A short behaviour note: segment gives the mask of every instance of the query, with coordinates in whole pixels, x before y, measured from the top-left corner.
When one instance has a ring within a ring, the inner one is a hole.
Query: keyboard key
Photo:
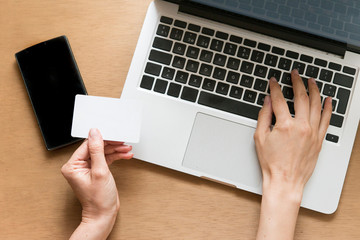
[[[152,46],[155,48],[162,49],[160,50],[170,51],[172,47],[173,41],[167,39],[156,37],[155,38]]]
[[[220,110],[221,110],[238,115],[256,120],[257,120],[258,116],[258,114],[261,108],[256,106],[241,102],[231,99],[217,95],[206,92],[201,92],[199,98],[198,102],[199,104],[214,108]]]
[[[173,52],[180,55],[184,55],[186,47],[186,45],[181,43],[176,42],[174,45]]]
[[[344,114],[345,114],[348,102],[350,95],[350,90],[348,90],[343,88],[339,88],[338,91],[336,98],[339,99],[338,107],[337,109],[337,113]]]
[[[278,66],[279,68],[284,70],[289,71],[291,66],[292,62],[290,59],[282,58],[280,58],[279,64]]]
[[[242,75],[242,76],[241,80],[240,85],[250,88],[251,88],[254,80],[254,78],[250,76],[246,75]]]
[[[213,61],[214,64],[220,66],[224,66],[226,62],[226,58],[228,58],[224,55],[223,55],[216,53]]]
[[[232,86],[230,92],[230,96],[237,99],[241,99],[242,94],[243,90],[242,88],[234,86]]]
[[[215,81],[211,79],[205,78],[203,84],[202,88],[206,90],[213,91],[215,87],[216,81]]]
[[[302,75],[304,73],[305,69],[305,64],[300,62],[294,61],[294,63],[292,67],[292,71],[293,69],[297,69],[300,75]]]
[[[162,24],[158,24],[160,25],[158,26],[156,34],[160,36],[167,37],[169,33],[170,29],[170,27]]]
[[[225,44],[224,53],[227,54],[234,56],[236,54],[237,46],[234,44],[231,43],[227,43]]]
[[[316,58],[314,62],[316,66],[317,65],[322,67],[326,67],[327,65],[327,61],[324,61],[326,60]]]
[[[319,81],[316,81],[316,83],[318,87],[320,94],[322,90],[323,83]]]
[[[280,55],[284,55],[285,50],[281,48],[275,47],[275,45],[272,49],[272,53],[274,53]]]
[[[230,85],[220,82],[217,85],[216,92],[223,95],[227,95],[228,91],[229,91]]]
[[[210,63],[212,60],[213,53],[209,51],[205,50],[202,50],[200,56],[200,60],[206,62]]]
[[[233,69],[234,70],[238,70],[240,64],[240,60],[230,57],[227,63],[227,68]]]
[[[336,84],[346,87],[351,88],[353,83],[354,78],[343,74],[337,73],[336,72],[334,78],[333,82]]]
[[[341,65],[339,64],[335,64],[337,63],[330,62],[328,67],[331,69],[339,71],[341,70]]]
[[[343,123],[344,117],[336,114],[332,114],[330,121],[330,125],[334,125],[333,126],[341,128]]]
[[[247,39],[244,40],[244,45],[255,48],[256,46],[256,41],[251,40]]]
[[[319,69],[320,68],[310,65],[308,65],[306,71],[305,75],[309,77],[316,78],[318,77]]]
[[[240,75],[239,73],[231,71],[229,71],[227,76],[226,81],[234,84],[238,84]]]
[[[264,58],[264,52],[259,51],[255,50],[254,49],[251,56],[251,60],[255,62],[262,63],[262,62]]]
[[[161,69],[161,65],[159,65],[152,63],[148,62],[145,68],[145,73],[151,74],[157,76],[159,76]]]
[[[206,35],[213,36],[215,32],[214,30],[204,27],[202,29],[202,33]]]
[[[197,34],[190,32],[187,31],[184,36],[184,39],[183,40],[185,43],[194,44],[197,36]]]
[[[202,82],[202,77],[192,74],[190,77],[189,81],[189,85],[196,87],[200,87]]]
[[[242,38],[237,36],[231,35],[230,37],[230,41],[236,43],[241,44],[242,42]]]
[[[312,63],[313,59],[313,57],[303,54],[301,54],[300,59],[300,60],[305,62]]]
[[[172,64],[173,67],[180,68],[180,69],[184,68],[185,63],[186,59],[181,57],[175,56]]]
[[[211,44],[210,49],[220,52],[221,52],[223,47],[224,43],[223,41],[215,39],[214,38],[211,42]]]
[[[254,67],[254,64],[250,62],[244,61],[243,61],[241,65],[240,71],[246,73],[251,74]]]
[[[174,25],[178,27],[185,28],[186,28],[187,23],[183,21],[177,20],[175,20]]]
[[[289,101],[287,101],[287,103],[290,114],[294,115],[295,114],[294,103]]]
[[[165,93],[166,91],[166,90],[168,83],[167,81],[161,79],[157,79],[154,87],[154,91],[160,93]]]
[[[324,95],[328,96],[333,97],[335,96],[336,88],[335,86],[327,84],[325,84],[323,92]]]
[[[160,22],[165,23],[171,25],[173,21],[173,19],[165,16],[163,16],[160,18]]]
[[[149,58],[152,62],[153,61],[168,65],[170,64],[172,57],[172,55],[162,52],[152,49],[150,53]]]
[[[164,67],[161,77],[167,79],[172,80],[174,76],[175,72],[175,70],[171,68],[165,67]]]
[[[338,142],[339,138],[338,136],[331,134],[328,133],[326,136],[326,140],[336,143]]]
[[[282,92],[285,98],[288,98],[286,99],[292,100],[294,96],[293,89],[289,87],[285,86],[284,85]]]
[[[175,80],[175,81],[185,84],[187,83],[187,81],[189,74],[187,72],[179,71],[176,73]]]
[[[253,91],[249,90],[245,90],[243,99],[248,102],[254,103],[256,99],[257,95],[257,93]]]
[[[187,100],[188,101],[195,102],[197,98],[198,93],[199,91],[195,89],[185,86],[184,87],[181,95],[181,99]]]
[[[195,47],[189,46],[187,50],[186,56],[194,59],[197,59],[200,51],[200,49]]]
[[[192,60],[188,60],[186,67],[186,70],[191,72],[196,73],[198,69],[199,65],[199,62],[194,61]]]
[[[268,51],[270,51],[271,47],[270,45],[262,43],[258,43],[258,44],[257,48],[261,50]]]
[[[325,69],[322,69],[320,73],[319,79],[322,80],[326,81],[327,82],[331,82],[332,76],[333,76],[333,72]]]
[[[140,85],[140,87],[146,89],[151,90],[153,85],[154,79],[154,77],[146,76],[148,75],[143,75]]]
[[[267,73],[268,68],[264,66],[258,65],[257,64],[254,71],[254,75],[262,78],[265,78]]]
[[[281,77],[280,79],[281,75],[281,71],[275,69],[271,69],[269,70],[268,79],[272,78],[270,77],[276,77],[274,78],[278,81],[280,81]]]
[[[213,67],[210,65],[205,64],[201,64],[200,70],[199,73],[206,76],[210,76],[212,72]]]
[[[227,40],[229,35],[229,34],[219,31],[217,31],[215,36],[218,38],[225,40]]]
[[[188,27],[188,29],[192,31],[199,32],[201,28],[200,26],[193,24],[189,24]]]
[[[266,91],[267,85],[267,81],[259,79],[256,79],[254,87],[254,89],[264,92]]]
[[[207,48],[208,48],[210,42],[210,38],[202,35],[201,34],[198,38],[197,43],[196,45],[200,47]]]
[[[218,67],[215,67],[213,74],[213,78],[221,80],[224,80],[226,74],[226,70]]]
[[[179,40],[179,42],[182,38],[183,34],[183,30],[176,28],[174,28],[171,30],[170,37],[171,38],[175,40]]]
[[[274,55],[271,54],[267,54],[265,60],[264,64],[265,62],[265,64],[270,66],[275,67],[277,64],[278,57]]]
[[[243,47],[239,47],[239,49],[237,55],[237,56],[241,58],[248,59],[250,55],[251,49],[249,48]]]
[[[262,106],[264,103],[264,102],[266,95],[264,94],[259,94],[257,102],[257,104]]]
[[[297,59],[298,59],[299,55],[299,53],[288,50],[286,53],[286,56],[290,58]]]
[[[181,89],[181,85],[174,83],[170,83],[167,93],[167,95],[175,97],[179,97],[179,96]]]
[[[351,75],[355,75],[356,71],[356,69],[345,66],[343,68],[343,72]]]
[[[291,74],[287,72],[284,72],[282,76],[281,82],[283,83],[291,86],[292,84],[291,78]]]

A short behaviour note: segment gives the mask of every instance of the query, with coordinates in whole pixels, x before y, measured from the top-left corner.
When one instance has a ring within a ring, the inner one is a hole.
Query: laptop
[[[323,102],[326,96],[333,96],[333,111],[330,123],[314,173],[305,187],[301,206],[322,213],[331,214],[337,209],[359,121],[360,93],[359,78],[360,54],[360,5],[358,1],[326,0],[174,0],[169,1],[155,0],[149,6],[121,97],[141,100],[144,109],[140,142],[133,146],[135,158],[192,175],[215,181],[257,194],[262,194],[262,176],[255,149],[253,137],[257,124],[258,113],[269,90],[269,80],[273,75],[278,80],[290,111],[294,115],[293,93],[290,76],[290,70],[297,68],[306,85],[308,77],[316,78]]]

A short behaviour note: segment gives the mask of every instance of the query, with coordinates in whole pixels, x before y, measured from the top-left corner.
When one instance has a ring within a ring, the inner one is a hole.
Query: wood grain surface
[[[79,143],[50,153],[46,150],[22,79],[15,61],[14,53],[39,42],[63,35],[68,37],[89,94],[98,96],[117,97],[121,95],[122,89],[147,9],[150,0],[104,0],[100,1],[82,0],[73,1],[67,0],[50,1],[40,0],[0,0],[0,197],[0,239],[67,239],[80,222],[81,207],[68,184],[60,173],[60,168],[68,159]],[[119,161],[110,166],[120,193],[121,209],[110,239],[255,239],[258,221],[261,197],[256,195],[133,159],[128,161]],[[325,215],[304,209],[300,210],[295,239],[337,239],[360,239],[360,135],[358,131],[339,207],[334,215]]]

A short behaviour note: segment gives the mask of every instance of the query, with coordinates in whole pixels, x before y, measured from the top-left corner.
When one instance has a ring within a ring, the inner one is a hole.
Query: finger
[[[101,135],[100,131],[97,129],[91,129],[89,133],[88,141],[89,143],[89,150],[91,161],[91,171],[95,170],[95,171],[108,169],[105,158],[104,153],[104,142]]]
[[[320,121],[321,115],[321,102],[319,90],[317,85],[314,79],[312,78],[311,77],[308,81],[309,92],[310,104],[310,123],[313,128],[314,126],[314,129],[318,129]]]
[[[125,145],[107,145],[106,147],[105,145],[104,152],[106,154],[111,154],[115,152],[127,152],[131,151],[132,147],[133,146]]]
[[[273,110],[272,109],[271,100],[270,96],[266,96],[264,100],[264,103],[262,108],[259,113],[258,118],[257,126],[256,131],[256,135],[258,135],[262,136],[267,133],[270,132],[270,126],[271,126]]]
[[[324,139],[324,138],[330,122],[332,111],[332,99],[331,97],[327,97],[325,100],[324,109],[322,113],[320,122],[319,131],[319,137],[320,139]]]
[[[125,142],[113,141],[104,141],[106,147],[106,145],[123,145],[124,143]]]
[[[295,118],[300,118],[309,119],[309,99],[302,79],[299,74],[297,69],[294,69],[291,73],[291,78],[293,87],[294,95],[294,100]]]
[[[286,120],[287,119],[291,118],[291,116],[288,107],[281,90],[280,85],[279,85],[274,77],[273,77],[269,80],[270,85],[271,105],[276,118],[276,120],[281,122]]]
[[[134,155],[132,154],[134,153],[129,152],[127,153],[115,153],[107,155],[106,156],[106,161],[108,165],[112,164],[114,161],[122,159],[128,159],[126,160],[132,159]]]
[[[79,161],[79,160],[83,161],[89,159],[88,142],[87,138],[77,149],[70,158],[69,161]]]

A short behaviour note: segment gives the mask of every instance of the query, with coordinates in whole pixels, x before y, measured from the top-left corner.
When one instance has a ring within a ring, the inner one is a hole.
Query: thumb
[[[108,169],[104,153],[104,142],[100,132],[98,129],[91,129],[89,133],[88,142],[89,150],[91,161],[91,167],[92,171],[95,170],[95,171],[100,170]]]

